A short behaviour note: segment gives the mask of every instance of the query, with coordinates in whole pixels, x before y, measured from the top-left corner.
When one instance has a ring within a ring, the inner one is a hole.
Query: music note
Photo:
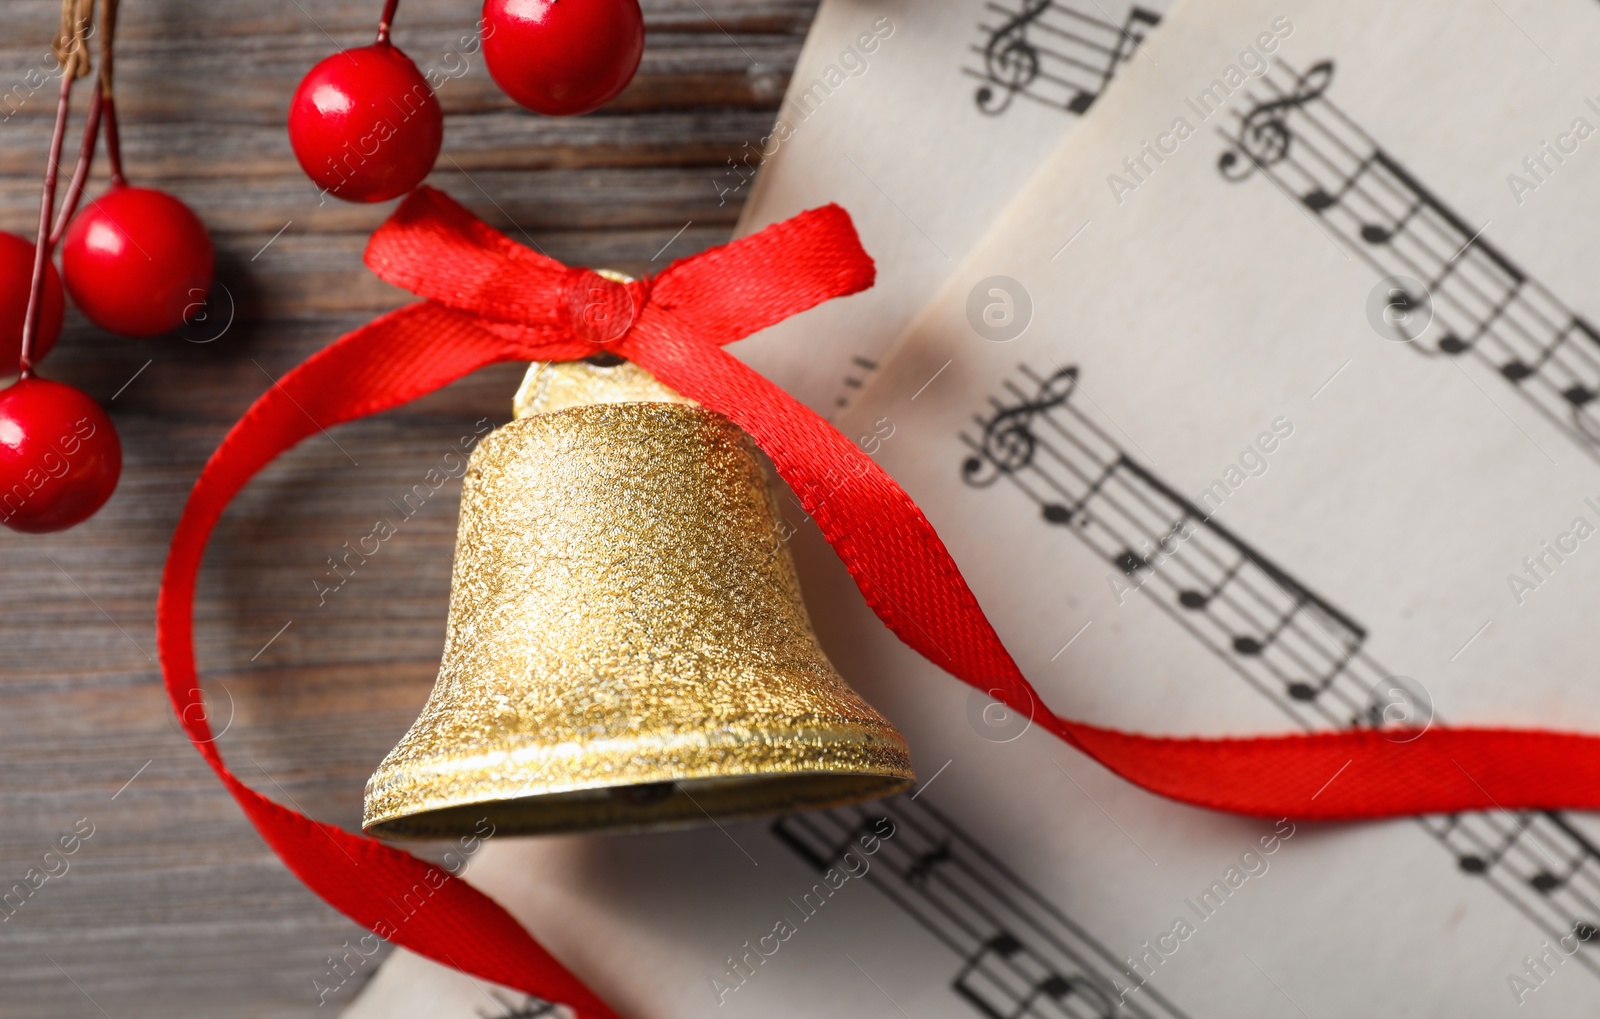
[[[1218,168],[1223,177],[1233,181],[1243,180],[1257,168],[1274,165],[1289,155],[1292,136],[1285,119],[1288,113],[1323,95],[1331,83],[1334,67],[1332,61],[1321,61],[1298,78],[1291,92],[1282,98],[1258,103],[1243,118],[1234,149],[1227,150],[1219,157]],[[1242,154],[1248,162],[1242,164],[1238,156]]]
[[[1496,324],[1521,297],[1527,280],[1524,275],[1490,247],[1475,238],[1470,238],[1430,284],[1430,288],[1437,287],[1460,265],[1470,261],[1479,263],[1479,274],[1493,277],[1504,290],[1487,313],[1479,315],[1477,324],[1469,338],[1463,339],[1453,331],[1447,331],[1436,344],[1438,352],[1454,357],[1473,349],[1484,336],[1492,335]],[[1435,203],[1436,212],[1447,226],[1460,230],[1465,229],[1454,216]],[[1403,182],[1411,180],[1401,171],[1398,175]],[[1511,378],[1519,369],[1513,368],[1507,378]]]
[[[991,1019],[1006,1019],[1019,1014],[1015,1011],[1002,1012],[972,985],[973,974],[984,974],[988,983],[995,984],[1000,982],[981,971],[985,956],[993,955],[1008,963],[1022,951],[1022,946],[1016,937],[1005,931],[988,938],[976,952],[968,957],[952,984],[952,988],[973,1006]]]
[[[1284,612],[1272,627],[1258,638],[1246,635],[1233,637],[1232,647],[1239,654],[1252,657],[1260,655],[1275,642],[1288,625],[1304,608],[1304,603],[1297,598],[1288,610]]]
[[[1038,441],[1031,428],[1033,417],[1061,405],[1069,399],[1075,387],[1078,373],[1074,365],[1057,372],[1042,383],[1035,398],[1013,407],[1003,409],[983,424],[984,432],[981,444],[982,455],[965,458],[962,468],[963,481],[975,487],[987,487],[1000,477],[1023,469],[1032,463]],[[993,467],[995,473],[986,479],[979,477],[985,466]]]
[[[1544,350],[1534,363],[1530,364],[1520,359],[1514,358],[1500,366],[1500,372],[1504,377],[1513,382],[1519,383],[1535,374],[1548,360],[1555,348],[1553,344]]]
[[[1519,815],[1516,819],[1517,827],[1503,837],[1503,841],[1497,846],[1484,853],[1464,853],[1457,856],[1458,867],[1467,874],[1478,876],[1488,873],[1503,857],[1520,836],[1525,815]]]
[[[1025,0],[1021,10],[1002,24],[991,36],[984,48],[984,59],[987,82],[977,89],[975,100],[979,110],[988,115],[998,115],[1006,110],[1017,93],[1033,82],[1039,76],[1040,60],[1038,49],[1027,39],[1028,26],[1049,9],[1054,0]],[[1003,89],[1003,96],[996,102],[995,85]]]
[[[1486,861],[1480,856],[1473,854],[1464,854],[1458,858],[1458,866],[1464,872],[1475,875],[1480,875],[1486,872],[1493,861]]]
[[[1192,588],[1181,590],[1178,596],[1179,604],[1192,611],[1206,608],[1222,589],[1233,579],[1240,569],[1248,560],[1241,555],[1221,578],[1204,591]]]
[[[1377,166],[1392,170],[1390,161],[1379,151],[1374,151],[1362,160],[1355,169],[1345,177],[1336,190],[1330,191],[1321,186],[1314,186],[1301,196],[1301,202],[1310,210],[1320,215],[1345,203],[1346,198],[1358,188],[1362,179]],[[1413,218],[1422,210],[1429,199],[1424,194],[1414,194],[1405,212],[1388,223],[1377,222],[1370,219],[1361,219],[1358,234],[1365,244],[1376,246],[1390,243],[1407,228]],[[1446,264],[1444,272],[1448,274],[1454,266],[1453,262]],[[1282,158],[1287,155],[1287,140],[1285,146]]]
[[[1053,974],[1035,986],[1015,1015],[1019,1017],[1031,1010],[1032,1003],[1040,997],[1049,997],[1063,1013],[1071,996],[1076,994],[1091,1014],[1099,1019],[1111,1019],[1117,1012],[1108,994],[1085,979],[1073,979]]]
[[[1057,502],[1046,502],[1041,507],[1041,514],[1047,522],[1060,525],[1070,524],[1075,521],[1081,526],[1088,524],[1088,517],[1084,512],[1089,501],[1097,495],[1106,483],[1124,464],[1120,459],[1103,467],[1100,474],[1094,479],[1085,492],[1070,505]],[[1126,555],[1134,555],[1130,552]]]
[[[1548,896],[1566,886],[1585,864],[1600,859],[1600,850],[1586,837],[1561,816],[1547,813],[1542,817],[1553,825],[1564,838],[1549,841],[1570,843],[1572,847],[1568,852],[1568,858],[1559,873],[1554,869],[1557,865],[1543,849],[1539,850],[1552,867],[1543,867],[1527,880],[1530,886],[1543,895]]]
[[[1302,203],[1311,210],[1320,214],[1339,205],[1352,190],[1356,188],[1359,180],[1366,174],[1373,164],[1374,156],[1370,155],[1360,163],[1355,171],[1347,176],[1336,191],[1330,192],[1321,186],[1314,186],[1301,196]]]
[[[1085,976],[1069,977],[1050,969],[1023,946],[1019,940],[1008,932],[1001,932],[986,940],[978,951],[969,957],[952,984],[953,989],[984,1015],[994,1019],[1016,1019],[1035,1014],[1035,1003],[1047,999],[1055,1004],[1055,1012],[1077,1014],[1084,1008],[1093,1016],[1111,1017],[1115,1011],[1109,995]],[[984,957],[993,955],[1003,963],[1010,980],[983,969]],[[1075,994],[1081,1003],[1077,1008],[1067,1007]],[[1019,981],[1027,989],[1020,994],[1013,987]],[[981,977],[985,987],[980,990],[974,977]]]
[[[1288,683],[1285,689],[1287,693],[1292,699],[1303,702],[1309,702],[1317,700],[1328,687],[1337,673],[1331,675],[1314,684],[1303,681],[1295,681]]]
[[[1593,343],[1600,346],[1600,334],[1580,318],[1574,317],[1551,342],[1545,345],[1531,362],[1514,357],[1500,365],[1499,371],[1508,380],[1518,384],[1541,372],[1575,331],[1583,333]],[[1594,391],[1582,385],[1572,385],[1563,390],[1563,398],[1572,406],[1581,406],[1594,398]]]
[[[1315,212],[1321,212],[1333,207],[1341,201],[1343,196],[1342,191],[1338,194],[1332,194],[1321,188],[1315,188],[1301,196],[1302,203]],[[1346,188],[1350,185],[1351,181],[1346,181]]]
[[[905,877],[907,884],[917,887],[925,885],[932,871],[935,867],[952,859],[949,840],[944,840],[934,849],[919,855],[906,872]]]
[[[1160,15],[1139,7],[1132,7],[1118,31],[1117,44],[1110,49],[1098,84],[1093,91],[1079,90],[1066,105],[1068,109],[1077,114],[1086,113],[1112,78],[1121,62],[1125,61],[1145,38],[1148,28],[1159,23]],[[1134,29],[1139,25],[1146,26],[1143,32]]]
[[[1244,635],[1233,637],[1232,647],[1235,652],[1244,657],[1260,657],[1281,638],[1296,618],[1308,611],[1316,611],[1318,604],[1307,592],[1297,591],[1290,606],[1268,630],[1259,637]],[[1328,671],[1314,682],[1302,679],[1286,682],[1285,691],[1291,699],[1303,702],[1315,701],[1325,692],[1345,669],[1364,637],[1358,629],[1347,632],[1341,644],[1341,653],[1332,659]],[[1325,624],[1317,624],[1307,632],[1332,636]],[[1298,661],[1298,656],[1290,654],[1291,661]]]
[[[1397,236],[1405,230],[1422,206],[1420,197],[1411,203],[1404,214],[1390,224],[1383,224],[1372,222],[1366,222],[1361,225],[1359,233],[1363,241],[1370,245],[1382,245],[1390,243]]]
[[[1529,884],[1539,892],[1547,895],[1566,885],[1577,871],[1582,862],[1581,858],[1571,862],[1568,869],[1563,874],[1557,874],[1547,869],[1541,870],[1529,879]]]

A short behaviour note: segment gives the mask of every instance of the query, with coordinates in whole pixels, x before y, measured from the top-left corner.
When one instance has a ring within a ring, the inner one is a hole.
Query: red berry
[[[20,532],[41,533],[69,528],[93,515],[114,492],[121,468],[121,446],[112,422],[96,402],[75,387],[30,376],[0,392],[0,523]]]
[[[0,376],[14,372],[19,363],[23,326],[30,293],[35,246],[32,242],[14,234],[0,232]],[[37,364],[55,344],[62,327],[64,300],[61,279],[53,263],[46,259],[41,312],[31,352],[32,361]]]
[[[591,111],[618,95],[637,71],[644,45],[644,23],[638,0],[485,0],[481,32],[486,65],[495,82],[519,105],[548,115],[573,115]]]
[[[292,100],[287,123],[291,145],[302,168],[317,185],[337,197],[351,201],[376,202],[394,198],[415,188],[431,171],[442,145],[443,115],[434,92],[416,66],[402,51],[385,41],[335,54],[318,63],[301,81]]]
[[[205,301],[214,278],[213,247],[203,224],[185,204],[168,194],[152,189],[116,185],[76,214],[63,240],[62,265],[66,286],[76,304],[92,322],[108,331],[131,337],[152,337],[176,328]]]

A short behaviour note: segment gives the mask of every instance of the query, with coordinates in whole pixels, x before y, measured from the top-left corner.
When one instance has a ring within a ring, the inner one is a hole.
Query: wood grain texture
[[[0,1018],[329,1016],[352,995],[376,959],[320,1008],[313,981],[360,931],[303,889],[267,850],[170,720],[155,662],[154,603],[168,540],[191,482],[228,426],[276,377],[342,332],[408,299],[360,266],[368,234],[392,207],[321,203],[297,169],[282,124],[298,77],[334,49],[369,42],[380,2],[351,0],[125,0],[117,60],[128,174],[134,181],[172,190],[198,210],[218,245],[219,280],[232,301],[188,336],[128,342],[100,332],[74,312],[43,374],[81,386],[107,406],[120,430],[126,457],[120,490],[96,519],[68,533],[43,538],[0,533],[0,895],[48,867],[45,854],[83,818],[94,832],[0,927]],[[239,498],[208,553],[198,607],[198,654],[224,754],[247,782],[313,816],[357,826],[364,779],[409,724],[431,685],[441,648],[458,499],[458,481],[432,494],[408,519],[395,506],[482,416],[499,423],[521,370],[493,368],[401,410],[314,438],[271,467]],[[636,82],[611,107],[577,120],[551,120],[517,110],[491,83],[477,54],[463,55],[479,9],[474,0],[404,0],[394,39],[423,68],[459,74],[438,89],[446,115],[445,152],[430,180],[515,237],[574,262],[635,272],[727,239],[744,191],[720,197],[716,183],[744,145],[767,133],[815,6],[815,0],[644,0],[649,36]],[[29,69],[45,66],[56,0],[6,0],[0,19],[0,227],[31,235],[52,111],[51,86],[28,95]],[[319,600],[329,559],[384,518],[398,531],[340,589]]]

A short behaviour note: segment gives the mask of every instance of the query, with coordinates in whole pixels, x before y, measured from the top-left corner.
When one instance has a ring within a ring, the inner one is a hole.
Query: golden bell
[[[779,534],[776,501],[750,439],[730,420],[676,395],[630,362],[534,364],[517,398],[517,418],[484,438],[471,456],[464,483],[445,650],[436,685],[419,719],[366,784],[364,829],[383,837],[445,837],[473,831],[486,818],[500,834],[651,829],[844,804],[900,792],[914,779],[904,738],[840,679],[812,633],[789,550]]]

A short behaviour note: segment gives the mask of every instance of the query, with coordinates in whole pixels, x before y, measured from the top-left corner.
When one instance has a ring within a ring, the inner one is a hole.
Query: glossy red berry
[[[66,529],[90,517],[106,502],[116,487],[121,467],[121,446],[112,422],[96,402],[75,387],[30,376],[0,392],[0,523],[15,530],[34,534]]]
[[[329,193],[348,201],[377,202],[400,196],[415,187],[431,172],[444,138],[442,112],[434,92],[416,66],[402,51],[385,41],[335,54],[318,63],[301,81],[292,100],[288,120],[289,139],[300,164],[310,178]]]
[[[553,115],[573,115],[591,111],[618,95],[637,71],[644,47],[644,23],[638,0],[485,0],[481,32],[486,65],[495,82],[517,103],[536,112]]]
[[[23,327],[30,292],[35,246],[32,242],[14,234],[0,232],[0,375],[12,374],[17,370],[20,356]],[[54,345],[61,331],[64,307],[64,298],[61,279],[52,261],[46,260],[41,312],[31,352],[32,361],[37,364]]]
[[[213,247],[204,225],[190,209],[175,197],[154,189],[116,185],[77,213],[63,241],[62,268],[66,286],[76,304],[92,322],[108,331],[131,337],[151,337],[175,329],[204,304],[214,278]]]

